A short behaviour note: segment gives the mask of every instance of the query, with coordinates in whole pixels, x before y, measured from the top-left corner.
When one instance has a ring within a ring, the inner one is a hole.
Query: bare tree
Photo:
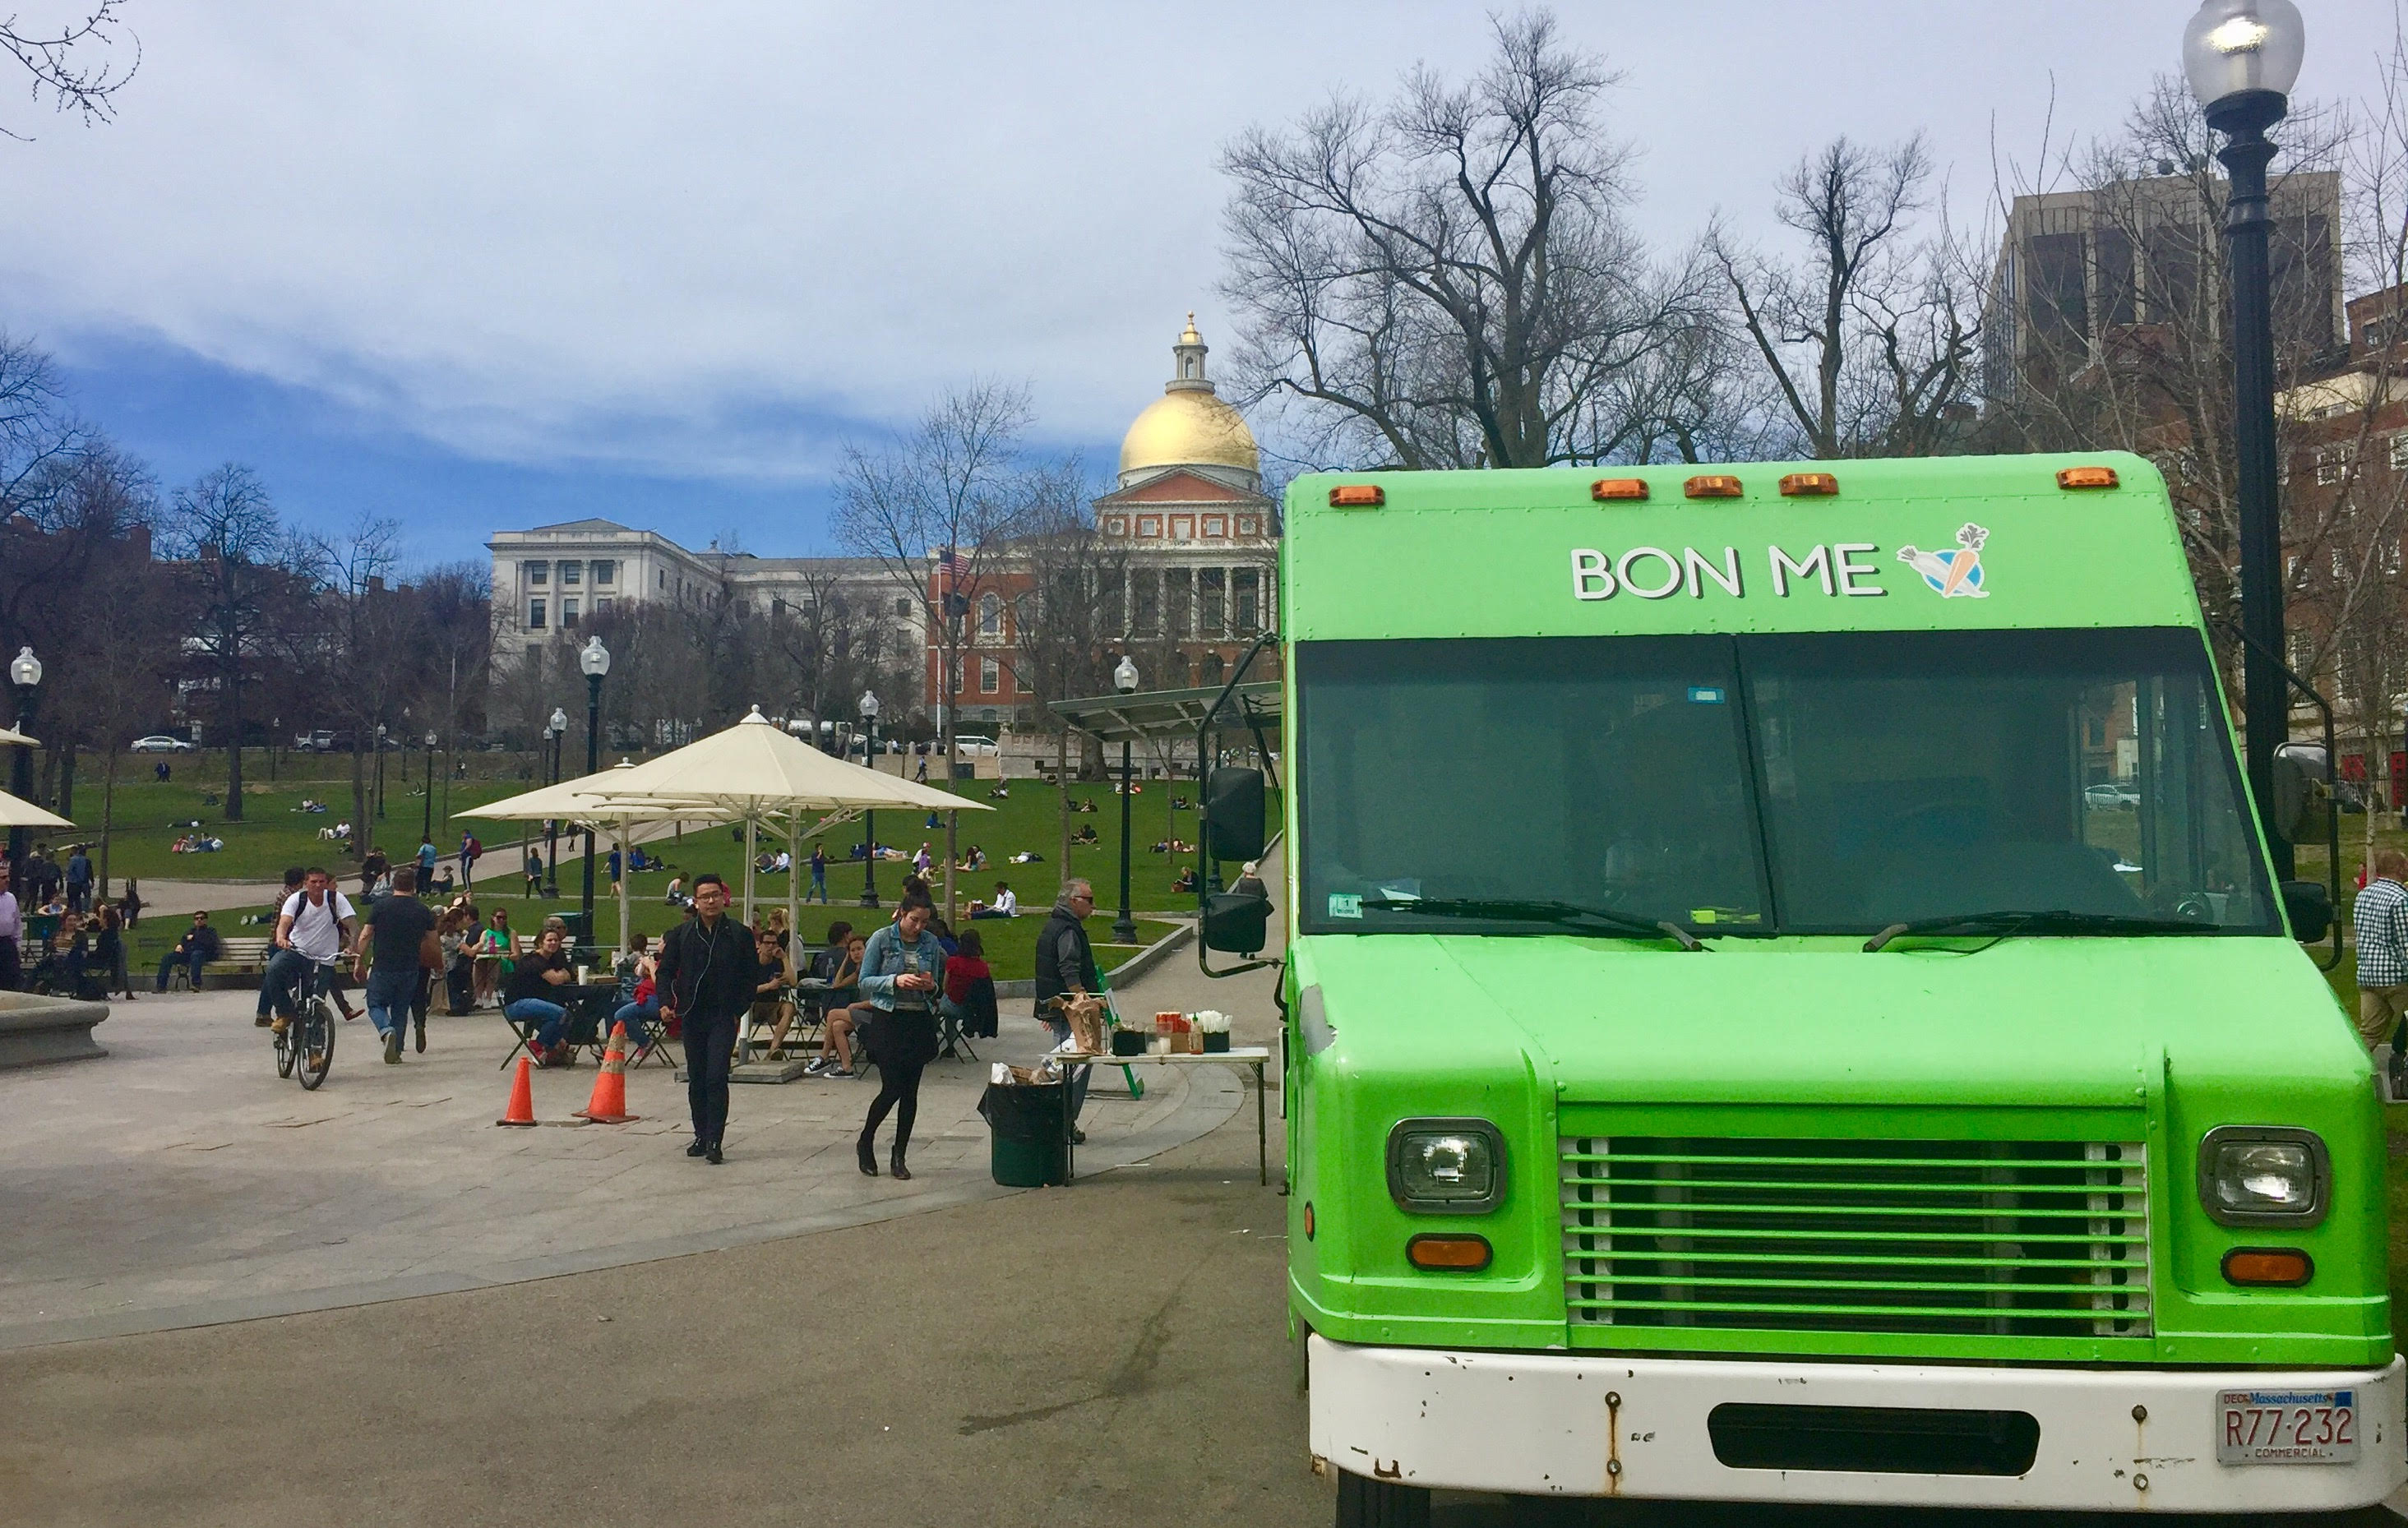
[[[1225,216],[1230,270],[1223,289],[1244,314],[1236,368],[1243,392],[1299,403],[1313,450],[1328,458],[1410,467],[1527,466],[1606,460],[1628,450],[1648,421],[1628,415],[1617,379],[1665,342],[1678,317],[1698,307],[1701,284],[1693,266],[1658,271],[1625,221],[1630,151],[1602,129],[1599,102],[1619,77],[1564,43],[1549,12],[1495,21],[1496,56],[1476,79],[1457,86],[1425,67],[1406,76],[1397,99],[1383,109],[1339,96],[1285,133],[1251,127],[1224,149],[1220,166],[1237,184]]]
[[[2116,133],[2012,176],[2008,188],[2028,197],[2077,192],[2086,205],[2095,271],[2077,262],[2060,275],[2000,267],[1998,277],[2023,282],[2021,295],[2002,286],[1985,298],[1988,312],[2023,314],[2016,331],[1990,333],[1979,448],[1996,450],[2127,450],[2150,456],[2163,470],[2220,665],[2228,678],[2240,674],[2238,468],[2234,454],[2230,296],[2220,241],[2229,185],[2215,166],[2213,136],[2181,80],[2157,77]],[[2332,365],[2331,292],[2340,276],[2318,264],[2338,260],[2326,221],[2303,199],[2313,173],[2336,168],[2353,136],[2344,113],[2297,102],[2282,134],[2286,173],[2272,179],[2276,388],[2286,393]],[[2294,556],[2286,598],[2311,594],[2306,580],[2331,567],[2332,542],[2347,495],[2335,495],[2303,518],[2296,482],[2283,487],[2286,550]],[[2277,415],[2277,457],[2287,464],[2300,455],[2310,422],[2294,411]],[[2328,632],[2347,622],[2338,608]]]
[[[188,594],[195,613],[194,651],[215,685],[227,759],[226,819],[243,820],[242,750],[245,740],[244,691],[273,623],[309,589],[308,554],[286,535],[267,491],[252,468],[228,462],[175,492],[166,520],[169,549],[183,561]]]
[[[80,115],[87,123],[114,120],[116,96],[131,80],[140,64],[139,40],[125,29],[119,15],[123,0],[95,0],[90,11],[47,27],[26,26],[17,16],[0,17],[0,52],[16,59],[30,78],[31,97],[38,103],[47,95],[57,111]],[[121,67],[114,50],[122,37],[135,55]],[[0,125],[0,135],[27,142],[27,136]]]
[[[1799,454],[1821,458],[1932,454],[1947,444],[1956,421],[1970,414],[1980,339],[1978,293],[1958,273],[1944,225],[1927,236],[1918,218],[1931,207],[1930,158],[1920,134],[1886,150],[1870,149],[1842,136],[1802,157],[1779,182],[1773,211],[1807,245],[1802,259],[1778,260],[1746,250],[1719,218],[1707,235],[1706,249],[1726,287],[1733,322],[1773,387],[1778,411]]]
[[[952,780],[968,613],[997,579],[1010,542],[1027,520],[1034,479],[1021,459],[1021,440],[1031,420],[1029,396],[1023,387],[987,380],[947,394],[927,411],[910,435],[876,448],[847,444],[833,525],[840,543],[884,567],[893,587],[915,603],[935,654],[939,696],[939,742]],[[945,894],[949,921],[955,915],[956,829],[948,817]]]
[[[1058,862],[1068,875],[1072,836],[1069,753],[1073,730],[1050,707],[1053,701],[1106,693],[1114,649],[1125,633],[1120,603],[1128,564],[1125,542],[1103,536],[1089,507],[1090,498],[1080,464],[1074,460],[1059,464],[1036,478],[1029,520],[1015,550],[1028,586],[1018,597],[1014,672],[1020,685],[1034,695],[1040,727],[1055,735],[1060,807]],[[1082,735],[1082,752],[1094,741]]]

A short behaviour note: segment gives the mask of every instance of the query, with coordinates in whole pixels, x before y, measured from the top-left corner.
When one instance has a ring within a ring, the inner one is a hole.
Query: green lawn
[[[349,758],[280,754],[273,782],[264,750],[246,753],[245,819],[227,822],[222,803],[225,765],[222,752],[172,756],[173,780],[154,781],[151,755],[121,760],[108,864],[113,884],[130,877],[222,880],[275,880],[291,865],[323,864],[340,874],[351,866],[340,846],[317,835],[350,816]],[[960,845],[982,847],[993,869],[960,875],[961,898],[990,897],[996,879],[1009,880],[1025,905],[1039,910],[1051,904],[1065,870],[1058,860],[1058,794],[1042,782],[1014,781],[1009,800],[989,801],[990,781],[963,781],[954,788],[968,799],[996,809],[962,814]],[[1198,798],[1193,781],[1144,784],[1132,802],[1131,901],[1138,910],[1169,910],[1189,905],[1170,886],[1189,857],[1152,853],[1149,846],[1174,836],[1192,844],[1200,833],[1196,810],[1169,810],[1171,797]],[[1074,849],[1069,871],[1095,880],[1102,907],[1118,908],[1119,798],[1107,784],[1073,784],[1072,796],[1096,807],[1074,822],[1094,827],[1100,842]],[[375,843],[396,860],[415,853],[425,814],[415,755],[387,754],[386,818],[372,824]],[[716,829],[650,847],[687,875],[712,868],[737,883],[742,861],[734,834]],[[468,760],[475,778],[451,782],[448,806],[452,812],[532,788],[516,776],[516,755],[478,755]],[[522,824],[443,820],[444,788],[438,780],[434,839],[448,857],[466,826],[487,845],[487,868],[521,858]],[[92,841],[96,864],[103,811],[99,762],[87,757],[79,767],[75,818],[79,826],[36,839],[55,846]],[[875,823],[880,840],[910,852],[924,840],[941,856],[944,830],[919,816],[888,813]],[[226,844],[219,853],[174,854],[170,847],[194,820]],[[831,855],[830,895],[858,897],[862,864]],[[885,861],[878,867],[882,896],[893,896],[902,867]],[[838,851],[860,840],[858,825],[832,829],[828,841]],[[762,877],[760,896],[782,902],[785,878]],[[1012,866],[1008,856],[1023,850],[1044,855],[1043,864]],[[565,890],[576,876],[564,840],[560,881]],[[298,811],[305,796],[329,805],[323,815]]]

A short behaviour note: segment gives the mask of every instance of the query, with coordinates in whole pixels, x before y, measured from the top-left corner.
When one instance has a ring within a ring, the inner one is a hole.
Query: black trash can
[[[978,1109],[991,1125],[991,1173],[994,1182],[1006,1186],[1029,1187],[1066,1184],[1068,1180],[1068,1150],[1065,1135],[1066,1089],[1062,1083],[988,1085]]]

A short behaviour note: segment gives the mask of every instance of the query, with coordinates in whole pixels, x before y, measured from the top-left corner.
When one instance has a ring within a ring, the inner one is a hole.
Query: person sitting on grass
[[[848,935],[843,957],[830,979],[820,1054],[807,1065],[806,1076],[849,1078],[855,1075],[853,1065],[853,1041],[867,1021],[869,1005],[860,1002],[859,985],[861,964],[867,943],[866,936]]]
[[[996,882],[996,898],[991,902],[971,901],[968,917],[973,921],[982,920],[1011,919],[1017,915],[1017,897],[1007,881]]]
[[[538,1067],[554,1067],[569,1064],[572,1050],[563,1041],[568,1008],[545,995],[574,980],[574,973],[559,930],[546,928],[538,937],[534,952],[517,957],[508,986],[505,1014],[511,1023],[528,1035],[528,1050]]]

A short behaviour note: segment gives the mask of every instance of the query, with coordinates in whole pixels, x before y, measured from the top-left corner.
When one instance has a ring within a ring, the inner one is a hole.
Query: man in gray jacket
[[[1036,1015],[1053,1034],[1058,1045],[1068,1040],[1073,1030],[1059,1000],[1101,991],[1101,981],[1082,920],[1095,908],[1092,884],[1082,878],[1067,881],[1037,940],[1035,969]],[[1069,1068],[1067,1077],[1073,1143],[1084,1143],[1084,1135],[1075,1127],[1086,1095],[1091,1068],[1082,1065]]]

